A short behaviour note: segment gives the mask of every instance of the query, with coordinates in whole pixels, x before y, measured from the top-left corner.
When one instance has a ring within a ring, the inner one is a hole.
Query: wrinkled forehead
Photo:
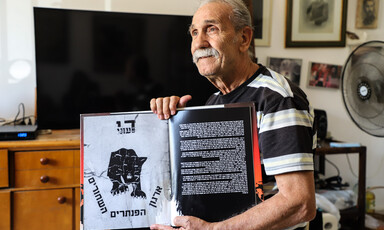
[[[211,2],[213,3],[208,3],[200,7],[195,13],[192,20],[191,28],[202,25],[212,23],[218,24],[222,24],[231,23],[230,18],[232,14],[232,9],[230,5],[223,3],[215,2]]]

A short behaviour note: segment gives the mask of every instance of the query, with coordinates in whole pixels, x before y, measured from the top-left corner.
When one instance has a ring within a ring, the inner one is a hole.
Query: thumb
[[[188,101],[189,101],[193,98],[192,97],[191,95],[184,95],[186,96],[182,96],[179,101],[178,106],[180,108],[185,107]]]
[[[176,216],[173,220],[173,224],[178,227],[185,227],[183,228],[187,227],[188,221],[189,223],[188,217],[184,216]]]

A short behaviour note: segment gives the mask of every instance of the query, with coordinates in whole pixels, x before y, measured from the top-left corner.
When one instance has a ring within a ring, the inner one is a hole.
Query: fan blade
[[[384,137],[384,45],[383,47],[384,42],[379,42],[375,41],[364,44],[355,49],[347,60],[343,71],[342,78],[343,96],[344,102],[349,114],[358,127],[364,131],[372,135]]]

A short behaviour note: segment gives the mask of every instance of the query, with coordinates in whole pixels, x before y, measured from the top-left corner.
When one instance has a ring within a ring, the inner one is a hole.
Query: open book
[[[150,111],[106,114],[81,114],[81,163],[82,181],[81,224],[84,229],[104,229],[145,228],[155,223],[171,225],[174,217],[178,215],[192,215],[208,221],[220,221],[242,212],[263,200],[260,158],[258,147],[255,113],[253,104],[236,104],[213,106],[189,107],[181,110],[169,120],[160,120]]]

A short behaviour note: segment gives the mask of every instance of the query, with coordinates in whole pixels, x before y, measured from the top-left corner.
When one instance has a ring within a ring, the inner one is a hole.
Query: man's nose
[[[207,35],[204,33],[199,33],[195,38],[193,41],[193,45],[196,51],[198,49],[208,48],[210,46],[209,42],[207,38]]]

